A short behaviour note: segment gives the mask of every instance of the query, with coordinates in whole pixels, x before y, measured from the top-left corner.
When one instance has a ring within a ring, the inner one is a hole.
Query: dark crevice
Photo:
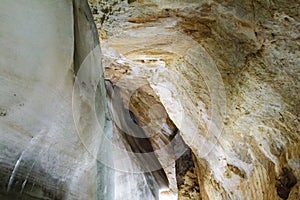
[[[196,198],[190,193],[198,194],[196,195],[200,197],[200,192],[197,174],[193,157],[193,155],[192,151],[185,143],[186,147],[186,151],[182,154],[180,158],[177,159],[175,164],[177,185],[179,193],[179,196],[182,196],[190,198]],[[184,142],[181,137],[182,142],[184,143]]]
[[[136,158],[139,162],[141,168],[145,169],[145,173],[148,184],[151,186],[153,194],[157,193],[156,189],[154,185],[158,184],[159,188],[168,187],[169,183],[166,175],[164,170],[161,165],[154,153],[148,155],[143,153],[150,153],[154,152],[153,147],[149,139],[146,135],[144,131],[140,126],[138,122],[138,116],[135,116],[133,112],[125,108],[121,94],[121,89],[110,81],[106,79],[105,84],[106,88],[108,97],[112,103],[112,109],[118,113],[118,115],[112,115],[114,125],[118,131],[121,137],[129,147],[127,150],[135,153]],[[154,171],[150,170],[151,168],[158,169]],[[152,181],[154,177],[155,181]]]
[[[188,171],[194,170],[195,166],[192,157],[192,153],[190,149],[191,148],[187,148],[187,149],[183,155],[179,158],[176,161],[176,176],[178,189],[183,183],[184,185],[184,177]]]
[[[297,179],[293,173],[292,170],[286,167],[285,166],[282,170],[282,172],[279,177],[278,177],[276,181],[276,185],[277,193],[279,197],[285,200],[288,199],[291,189],[296,185],[297,181]]]

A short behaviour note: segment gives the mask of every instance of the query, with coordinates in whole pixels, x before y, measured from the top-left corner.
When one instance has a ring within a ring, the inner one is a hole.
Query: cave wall
[[[0,141],[0,199],[9,199],[68,199],[157,198],[156,188],[148,184],[144,175],[131,172],[114,172],[104,165],[120,158],[115,154],[107,154],[111,147],[102,136],[111,137],[112,127],[105,91],[101,63],[101,58],[106,72],[105,77],[122,89],[125,108],[133,112],[146,134],[154,135],[150,141],[170,183],[169,190],[161,192],[161,199],[299,199],[300,178],[299,114],[300,36],[299,1],[254,1],[182,0],[90,1],[96,24],[92,23],[91,13],[85,1],[33,1],[25,0],[19,2],[4,0],[1,4],[0,57],[1,84],[0,113],[1,136]],[[103,54],[100,50],[96,26],[100,37]],[[180,167],[180,163],[188,163],[188,169]],[[120,168],[131,162],[118,162]],[[190,155],[180,157],[190,150]]]
[[[149,84],[155,92],[171,120],[179,130],[184,140],[195,155],[198,180],[202,199],[299,199],[299,138],[299,76],[300,72],[299,35],[299,1],[196,1],[168,1],[144,0],[131,3],[121,10],[115,9],[102,24],[98,24],[105,62],[106,76],[117,84],[128,88],[135,84],[140,87]],[[144,105],[152,106],[153,102],[147,100],[147,94],[138,98],[146,98]],[[140,116],[149,116],[149,113],[140,109]]]

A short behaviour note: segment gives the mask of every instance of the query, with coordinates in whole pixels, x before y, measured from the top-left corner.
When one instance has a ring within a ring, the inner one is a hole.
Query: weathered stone
[[[113,12],[112,17],[102,24],[101,31],[106,33],[103,43],[104,59],[108,56],[115,62],[104,63],[108,78],[115,77],[114,82],[125,87],[129,85],[150,85],[156,93],[156,98],[164,107],[169,118],[180,131],[183,138],[195,155],[198,180],[202,199],[299,199],[299,185],[300,153],[299,149],[300,131],[299,120],[300,58],[300,18],[299,1],[216,1],[187,1],[151,0],[135,2],[126,8],[124,13]],[[138,118],[149,119],[147,107],[151,107],[153,97],[141,92],[138,101],[133,101],[131,109],[138,113]],[[119,63],[119,70],[112,71],[113,64]]]

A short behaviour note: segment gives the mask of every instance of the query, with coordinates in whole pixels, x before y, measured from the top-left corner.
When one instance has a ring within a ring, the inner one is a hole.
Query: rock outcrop
[[[185,142],[191,149],[194,155],[195,169],[202,199],[299,199],[300,155],[299,113],[300,61],[300,13],[298,1],[202,1],[141,0],[132,2],[120,1],[111,1],[110,10],[100,24],[95,13],[101,40],[106,77],[124,89],[124,96],[129,107],[147,127],[161,127],[155,128],[159,135],[153,144],[165,137],[165,126],[170,130],[177,129]],[[165,122],[159,121],[157,116],[164,116]],[[163,148],[167,144],[161,144],[158,148]],[[172,156],[164,160],[172,160]]]
[[[0,88],[0,199],[129,199],[275,199],[300,199],[300,48],[300,13],[298,0],[238,1],[202,0],[89,0],[91,10],[85,0],[27,0],[19,1],[3,0],[0,7]],[[105,88],[104,79],[108,79],[111,88]],[[109,96],[117,93],[117,100]]]

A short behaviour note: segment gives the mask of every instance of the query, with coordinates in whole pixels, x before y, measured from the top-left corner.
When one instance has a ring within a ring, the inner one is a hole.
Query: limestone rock
[[[106,37],[101,37],[105,60],[114,60],[114,62],[104,62],[107,77],[126,88],[150,85],[158,97],[172,123],[178,128],[184,140],[192,150],[196,158],[197,172],[202,199],[298,199],[299,195],[300,143],[299,109],[300,41],[299,1],[220,1],[216,0],[196,1],[145,0],[133,2],[121,12],[116,11],[99,27]],[[143,106],[136,105],[135,110],[144,119],[150,115],[144,108],[153,104],[150,96],[142,93],[139,97]]]

